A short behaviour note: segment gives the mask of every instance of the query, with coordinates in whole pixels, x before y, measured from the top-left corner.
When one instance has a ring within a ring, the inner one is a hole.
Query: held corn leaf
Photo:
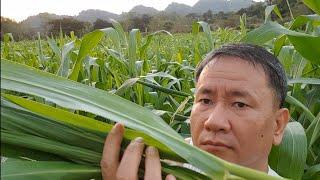
[[[96,114],[114,121],[121,122],[131,128],[142,132],[156,139],[178,154],[194,166],[200,169],[206,174],[211,177],[219,179],[224,177],[230,173],[239,176],[246,178],[279,179],[279,178],[268,176],[267,174],[233,164],[227,162],[195,147],[185,143],[182,137],[168,126],[163,120],[148,110],[122,98],[88,86],[36,70],[32,68],[7,61],[2,59],[1,74],[2,89],[11,90],[30,94],[42,97],[63,107],[82,110]]]
[[[307,139],[303,128],[300,123],[296,122],[290,122],[285,129],[285,131],[282,143],[278,146],[273,147],[269,156],[269,164],[273,170],[277,171],[281,176],[294,179],[300,179],[302,177],[307,156]]]
[[[1,153],[7,157],[11,157],[17,160],[30,160],[53,161],[67,161],[61,158],[71,153],[68,145],[73,145],[73,149],[79,151],[83,151],[83,148],[87,148],[87,139],[92,140],[88,144],[96,143],[90,148],[101,155],[103,144],[105,137],[105,133],[99,133],[100,139],[92,139],[90,137],[99,132],[87,131],[85,127],[82,129],[86,131],[78,133],[78,129],[74,126],[62,126],[58,121],[68,122],[72,119],[76,120],[77,127],[84,120],[74,116],[81,116],[61,110],[52,107],[18,97],[9,95],[5,95],[16,102],[25,106],[28,106],[30,111],[24,111],[21,107],[6,101],[2,105],[2,123],[2,128],[18,132],[22,132],[18,125],[31,129],[30,131],[23,133],[24,143],[20,143],[20,139],[19,137],[7,144],[3,144]],[[170,156],[163,154],[163,149],[168,149],[161,145],[160,147],[158,142],[154,141],[144,134],[127,129],[125,132],[123,146],[121,149],[122,153],[128,144],[127,139],[133,139],[136,137],[143,137],[145,143],[159,148],[161,157],[166,159],[167,158],[178,160],[182,160],[172,152]],[[208,177],[202,174],[189,170],[185,168],[172,166],[162,163],[162,171],[165,173],[171,173],[181,179],[209,179]],[[80,156],[67,156],[66,158],[81,164],[87,164],[86,157]],[[31,136],[39,141],[40,146],[26,137],[30,136],[33,132],[38,132],[37,135],[46,138],[46,144],[37,137]],[[57,142],[57,141],[62,142],[57,151],[53,150],[50,147],[54,146]],[[47,116],[52,117],[62,117],[66,119],[56,121],[52,119],[47,119]],[[6,123],[11,122],[19,128],[10,129]],[[89,164],[97,166],[100,159],[97,158],[89,163]],[[44,113],[42,117],[40,117],[32,112],[33,110]],[[11,174],[21,174],[20,168]],[[11,119],[6,118],[8,114],[13,115],[15,117]],[[13,111],[10,113],[4,111],[9,109]],[[33,171],[38,171],[35,166]],[[141,167],[139,171],[143,171],[143,167]],[[49,172],[46,176],[51,177]],[[43,109],[48,109],[49,111],[43,111]],[[30,103],[35,106],[30,107]],[[6,136],[6,132],[1,133]],[[107,124],[110,128],[111,130],[111,125]],[[27,114],[28,116],[23,116]],[[89,119],[91,118],[83,117]]]
[[[56,141],[24,133],[10,131],[1,129],[1,142],[7,144],[15,146],[21,146],[27,148],[45,152],[58,155],[62,157],[76,162],[80,161],[85,164],[99,165],[101,157],[101,153],[90,150],[83,148],[73,146]]]
[[[2,104],[1,109],[1,117],[3,120],[0,127],[6,130],[34,135],[45,138],[51,139],[74,146],[82,147],[88,149],[94,150],[95,151],[102,152],[101,148],[102,149],[105,137],[105,133],[100,136],[93,134],[76,127],[71,128],[70,123],[65,125],[63,121],[53,122],[54,115],[60,117],[65,114],[59,114],[51,107],[52,112],[46,111],[47,113],[42,116],[35,114],[37,111],[30,112],[24,109],[23,110],[19,109],[13,108],[9,106]],[[67,116],[64,118],[71,118],[73,119],[68,121],[79,121],[80,118],[75,118],[71,116]],[[33,106],[36,108],[43,108],[43,106]],[[45,108],[39,111],[43,112],[46,110]],[[29,101],[22,98],[18,98],[22,100]],[[54,112],[58,114],[49,114]],[[56,133],[59,132],[59,134]],[[65,138],[68,137],[68,139]]]
[[[33,115],[33,121],[26,121],[24,126],[30,126],[30,124],[34,124],[34,126],[40,125],[41,121],[45,120],[44,116],[52,121],[56,121],[64,124],[68,124],[73,125],[79,127],[83,129],[92,131],[98,135],[99,137],[94,136],[90,138],[88,132],[76,133],[75,135],[79,137],[79,138],[72,139],[71,144],[77,146],[87,148],[101,152],[106,134],[108,132],[112,129],[112,125],[83,116],[71,113],[70,112],[33,101],[11,95],[2,95],[11,101],[32,112],[39,114],[43,117],[35,122],[33,122],[37,116]],[[131,140],[137,137],[142,137],[147,145],[152,145],[158,148],[161,153],[161,157],[166,158],[173,160],[184,161],[176,156],[174,152],[171,151],[165,146],[161,143],[147,135],[140,132],[135,131],[128,129],[125,130],[124,138]],[[54,126],[49,127],[44,133],[47,137],[51,130],[53,135],[57,136],[54,138],[58,140],[60,135],[62,140],[66,137],[69,137],[67,141],[63,141],[70,144],[69,140],[73,137],[70,131],[67,135],[67,130],[65,130],[65,127],[55,123]],[[29,120],[25,117],[22,117],[21,120]],[[15,114],[19,115],[19,111],[17,109]],[[20,117],[17,117],[13,120],[17,121]],[[49,125],[47,122],[44,126],[48,127]],[[54,134],[59,130],[59,135]],[[38,132],[42,130],[41,129],[36,131]],[[3,113],[3,116],[7,115]],[[79,144],[73,144],[77,142]]]
[[[33,149],[26,148],[21,146],[16,146],[9,144],[1,143],[1,156],[3,157],[7,157],[10,159],[12,158],[17,159],[28,160],[45,161],[65,161],[67,160],[63,158],[54,154],[48,153],[42,151],[38,151]]]
[[[82,165],[65,162],[53,161],[17,161],[5,163],[1,165],[1,179],[10,180],[23,180],[46,179],[90,179],[94,178],[97,179],[101,179],[101,175],[100,168],[86,165]]]

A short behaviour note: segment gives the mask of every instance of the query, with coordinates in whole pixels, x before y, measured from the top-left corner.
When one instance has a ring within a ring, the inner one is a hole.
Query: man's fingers
[[[174,176],[170,174],[168,175],[167,175],[165,180],[176,180],[175,176]]]
[[[131,142],[126,149],[123,155],[116,175],[117,179],[137,179],[138,177],[138,171],[142,155],[144,149],[144,145],[143,140],[140,136],[132,141]]]
[[[160,159],[158,151],[155,147],[149,146],[146,150],[145,168],[145,174],[144,179],[147,180],[160,180],[162,179],[161,174],[161,166]]]
[[[102,175],[104,179],[115,179],[116,172],[119,164],[119,157],[121,145],[122,140],[124,132],[124,128],[122,124],[118,123],[117,122],[108,135],[105,142],[103,152],[102,158],[100,163],[102,172]]]

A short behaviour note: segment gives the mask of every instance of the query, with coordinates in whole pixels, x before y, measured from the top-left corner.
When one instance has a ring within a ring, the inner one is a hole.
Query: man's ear
[[[276,116],[276,122],[274,132],[273,144],[275,145],[279,145],[281,142],[284,134],[284,130],[288,122],[290,116],[289,111],[287,108],[282,108],[278,110]]]

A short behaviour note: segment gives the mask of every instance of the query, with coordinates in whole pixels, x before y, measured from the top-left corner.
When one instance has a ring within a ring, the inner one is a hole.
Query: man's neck
[[[244,166],[254,169],[264,172],[268,173],[269,170],[267,161],[263,161],[265,162],[251,164],[249,165],[244,165]]]

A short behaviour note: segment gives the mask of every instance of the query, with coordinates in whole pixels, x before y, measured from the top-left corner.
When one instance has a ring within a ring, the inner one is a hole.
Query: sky
[[[181,3],[192,6],[199,0],[1,0],[1,16],[8,17],[18,22],[19,22],[25,19],[29,16],[34,15],[45,12],[52,13],[59,15],[69,15],[74,16],[79,14],[82,10],[93,9],[98,9],[103,10],[114,13],[119,14],[130,11],[134,6],[138,5],[142,5],[150,7],[153,7],[158,10],[164,10],[170,3],[174,2]],[[262,1],[260,0],[254,0],[257,1]]]

